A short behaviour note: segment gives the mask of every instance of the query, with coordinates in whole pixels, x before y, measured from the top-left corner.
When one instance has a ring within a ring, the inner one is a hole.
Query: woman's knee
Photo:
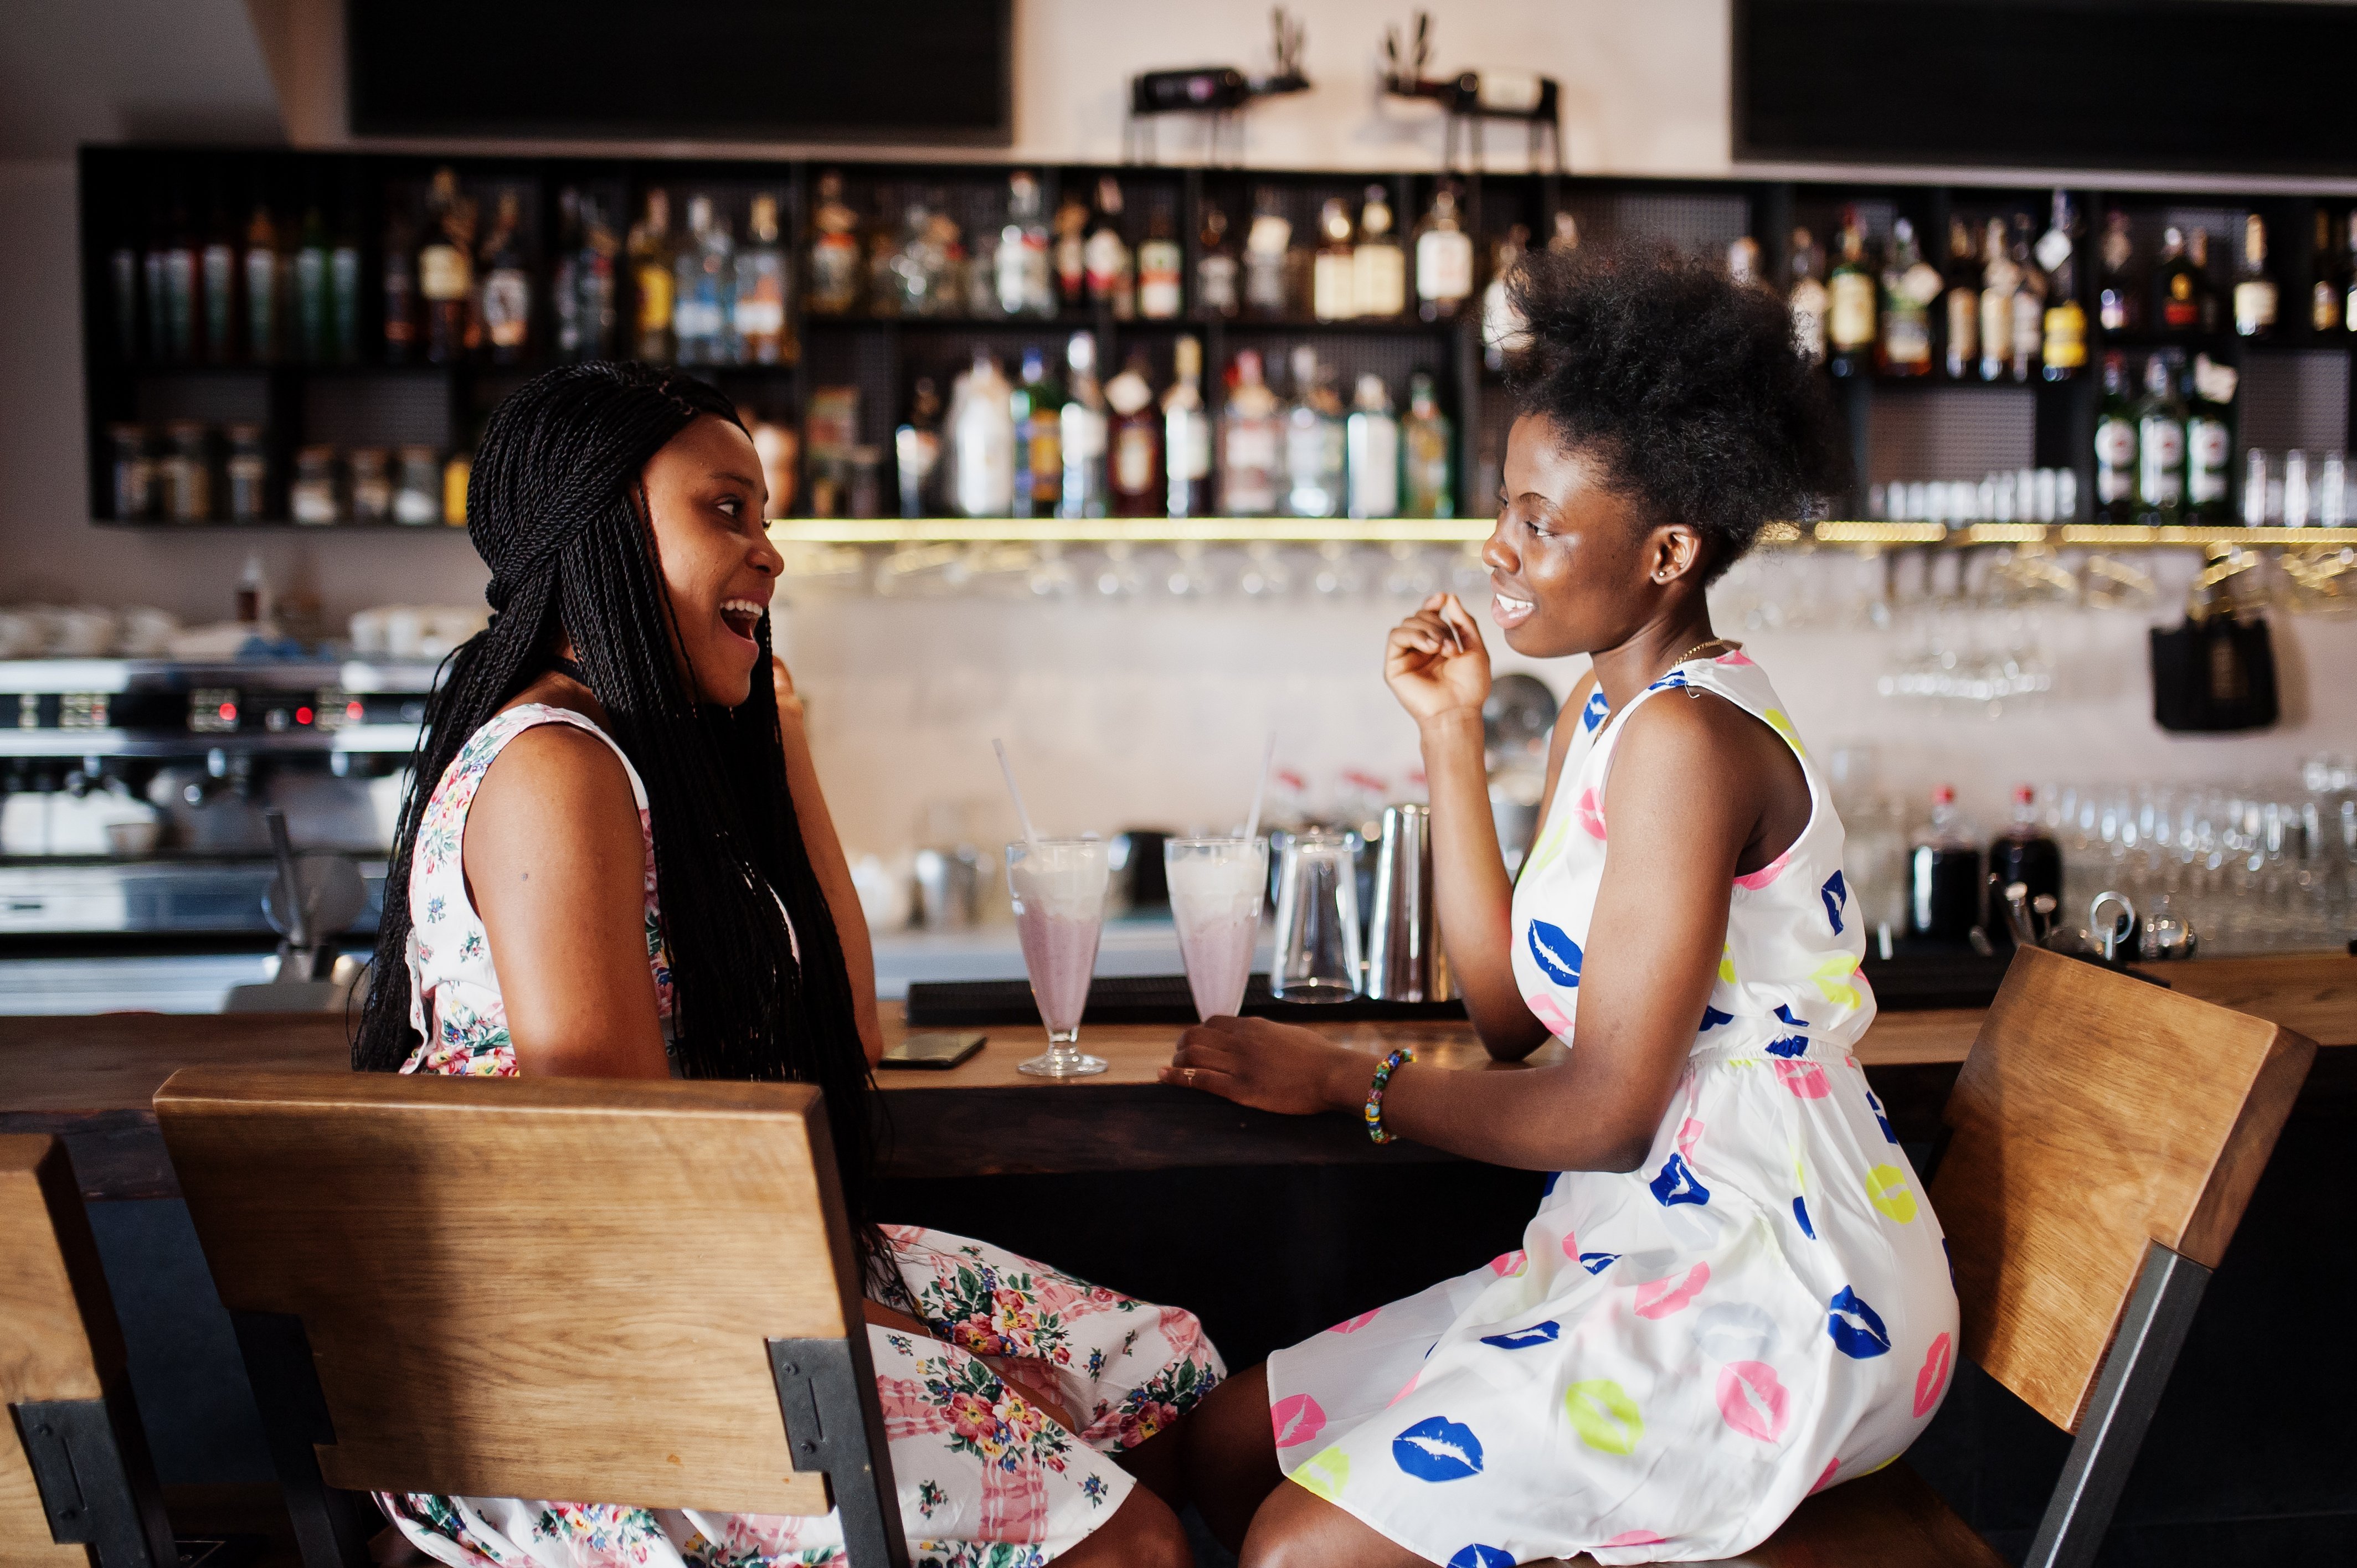
[[[1111,1518],[1077,1545],[1056,1560],[1066,1568],[1193,1568],[1193,1556],[1184,1528],[1172,1509],[1146,1486],[1134,1487]]]

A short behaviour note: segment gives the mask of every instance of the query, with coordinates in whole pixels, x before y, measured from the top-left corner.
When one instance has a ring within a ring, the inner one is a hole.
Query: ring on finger
[[[1195,1082],[1197,1069],[1190,1067],[1183,1069],[1183,1079],[1188,1087],[1193,1087]]]

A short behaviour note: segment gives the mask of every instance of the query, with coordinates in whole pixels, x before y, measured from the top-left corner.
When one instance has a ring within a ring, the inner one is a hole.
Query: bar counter
[[[907,1179],[1230,1167],[1449,1161],[1452,1156],[1404,1141],[1378,1149],[1351,1117],[1277,1117],[1155,1081],[1178,1031],[1166,1025],[1088,1027],[1082,1043],[1110,1064],[1103,1075],[1058,1083],[1020,1075],[1016,1065],[1045,1047],[1038,1027],[992,1029],[985,1050],[955,1069],[879,1072],[892,1126],[882,1175]],[[126,1013],[84,1016],[13,1018],[0,1024],[0,1132],[51,1132],[66,1138],[84,1195],[95,1200],[167,1197],[178,1191],[149,1105],[155,1090],[177,1069],[201,1064],[333,1069],[348,1063],[344,1018],[307,1015],[176,1015]],[[2357,1088],[2357,957],[2313,954],[2155,965],[2148,971],[2180,992],[2284,1024],[2324,1047],[2303,1099],[2339,1099]],[[1883,1013],[1857,1052],[1904,1141],[1930,1142],[1952,1081],[1981,1024],[1979,1008]],[[1322,1026],[1322,1034],[1375,1057],[1409,1043],[1427,1063],[1517,1072],[1563,1058],[1566,1047],[1551,1043],[1524,1064],[1489,1063],[1465,1024],[1356,1024]],[[883,1004],[888,1043],[904,1031],[899,1004]]]

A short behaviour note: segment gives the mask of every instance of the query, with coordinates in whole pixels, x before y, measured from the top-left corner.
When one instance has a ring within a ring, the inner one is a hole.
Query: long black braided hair
[[[875,1141],[876,1090],[859,1044],[854,999],[837,930],[797,824],[785,775],[765,615],[755,633],[761,650],[747,701],[733,710],[703,703],[682,676],[672,634],[677,619],[660,569],[640,475],[654,454],[700,416],[742,424],[728,399],[695,379],[632,363],[591,362],[552,369],[515,391],[492,413],[468,485],[468,533],[490,570],[490,626],[457,649],[428,706],[392,858],[371,981],[351,1051],[358,1070],[397,1071],[419,1043],[411,1022],[409,876],[426,799],[468,740],[522,690],[550,670],[567,634],[584,678],[646,789],[673,987],[672,1061],[685,1077],[801,1080],[822,1088],[863,1269],[888,1291],[897,1281],[864,1202]]]

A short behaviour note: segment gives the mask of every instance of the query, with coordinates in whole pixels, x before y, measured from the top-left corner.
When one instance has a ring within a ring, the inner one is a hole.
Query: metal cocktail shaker
[[[1369,936],[1365,993],[1372,999],[1398,1002],[1440,1002],[1458,995],[1437,930],[1429,807],[1420,803],[1388,806],[1383,812]]]

